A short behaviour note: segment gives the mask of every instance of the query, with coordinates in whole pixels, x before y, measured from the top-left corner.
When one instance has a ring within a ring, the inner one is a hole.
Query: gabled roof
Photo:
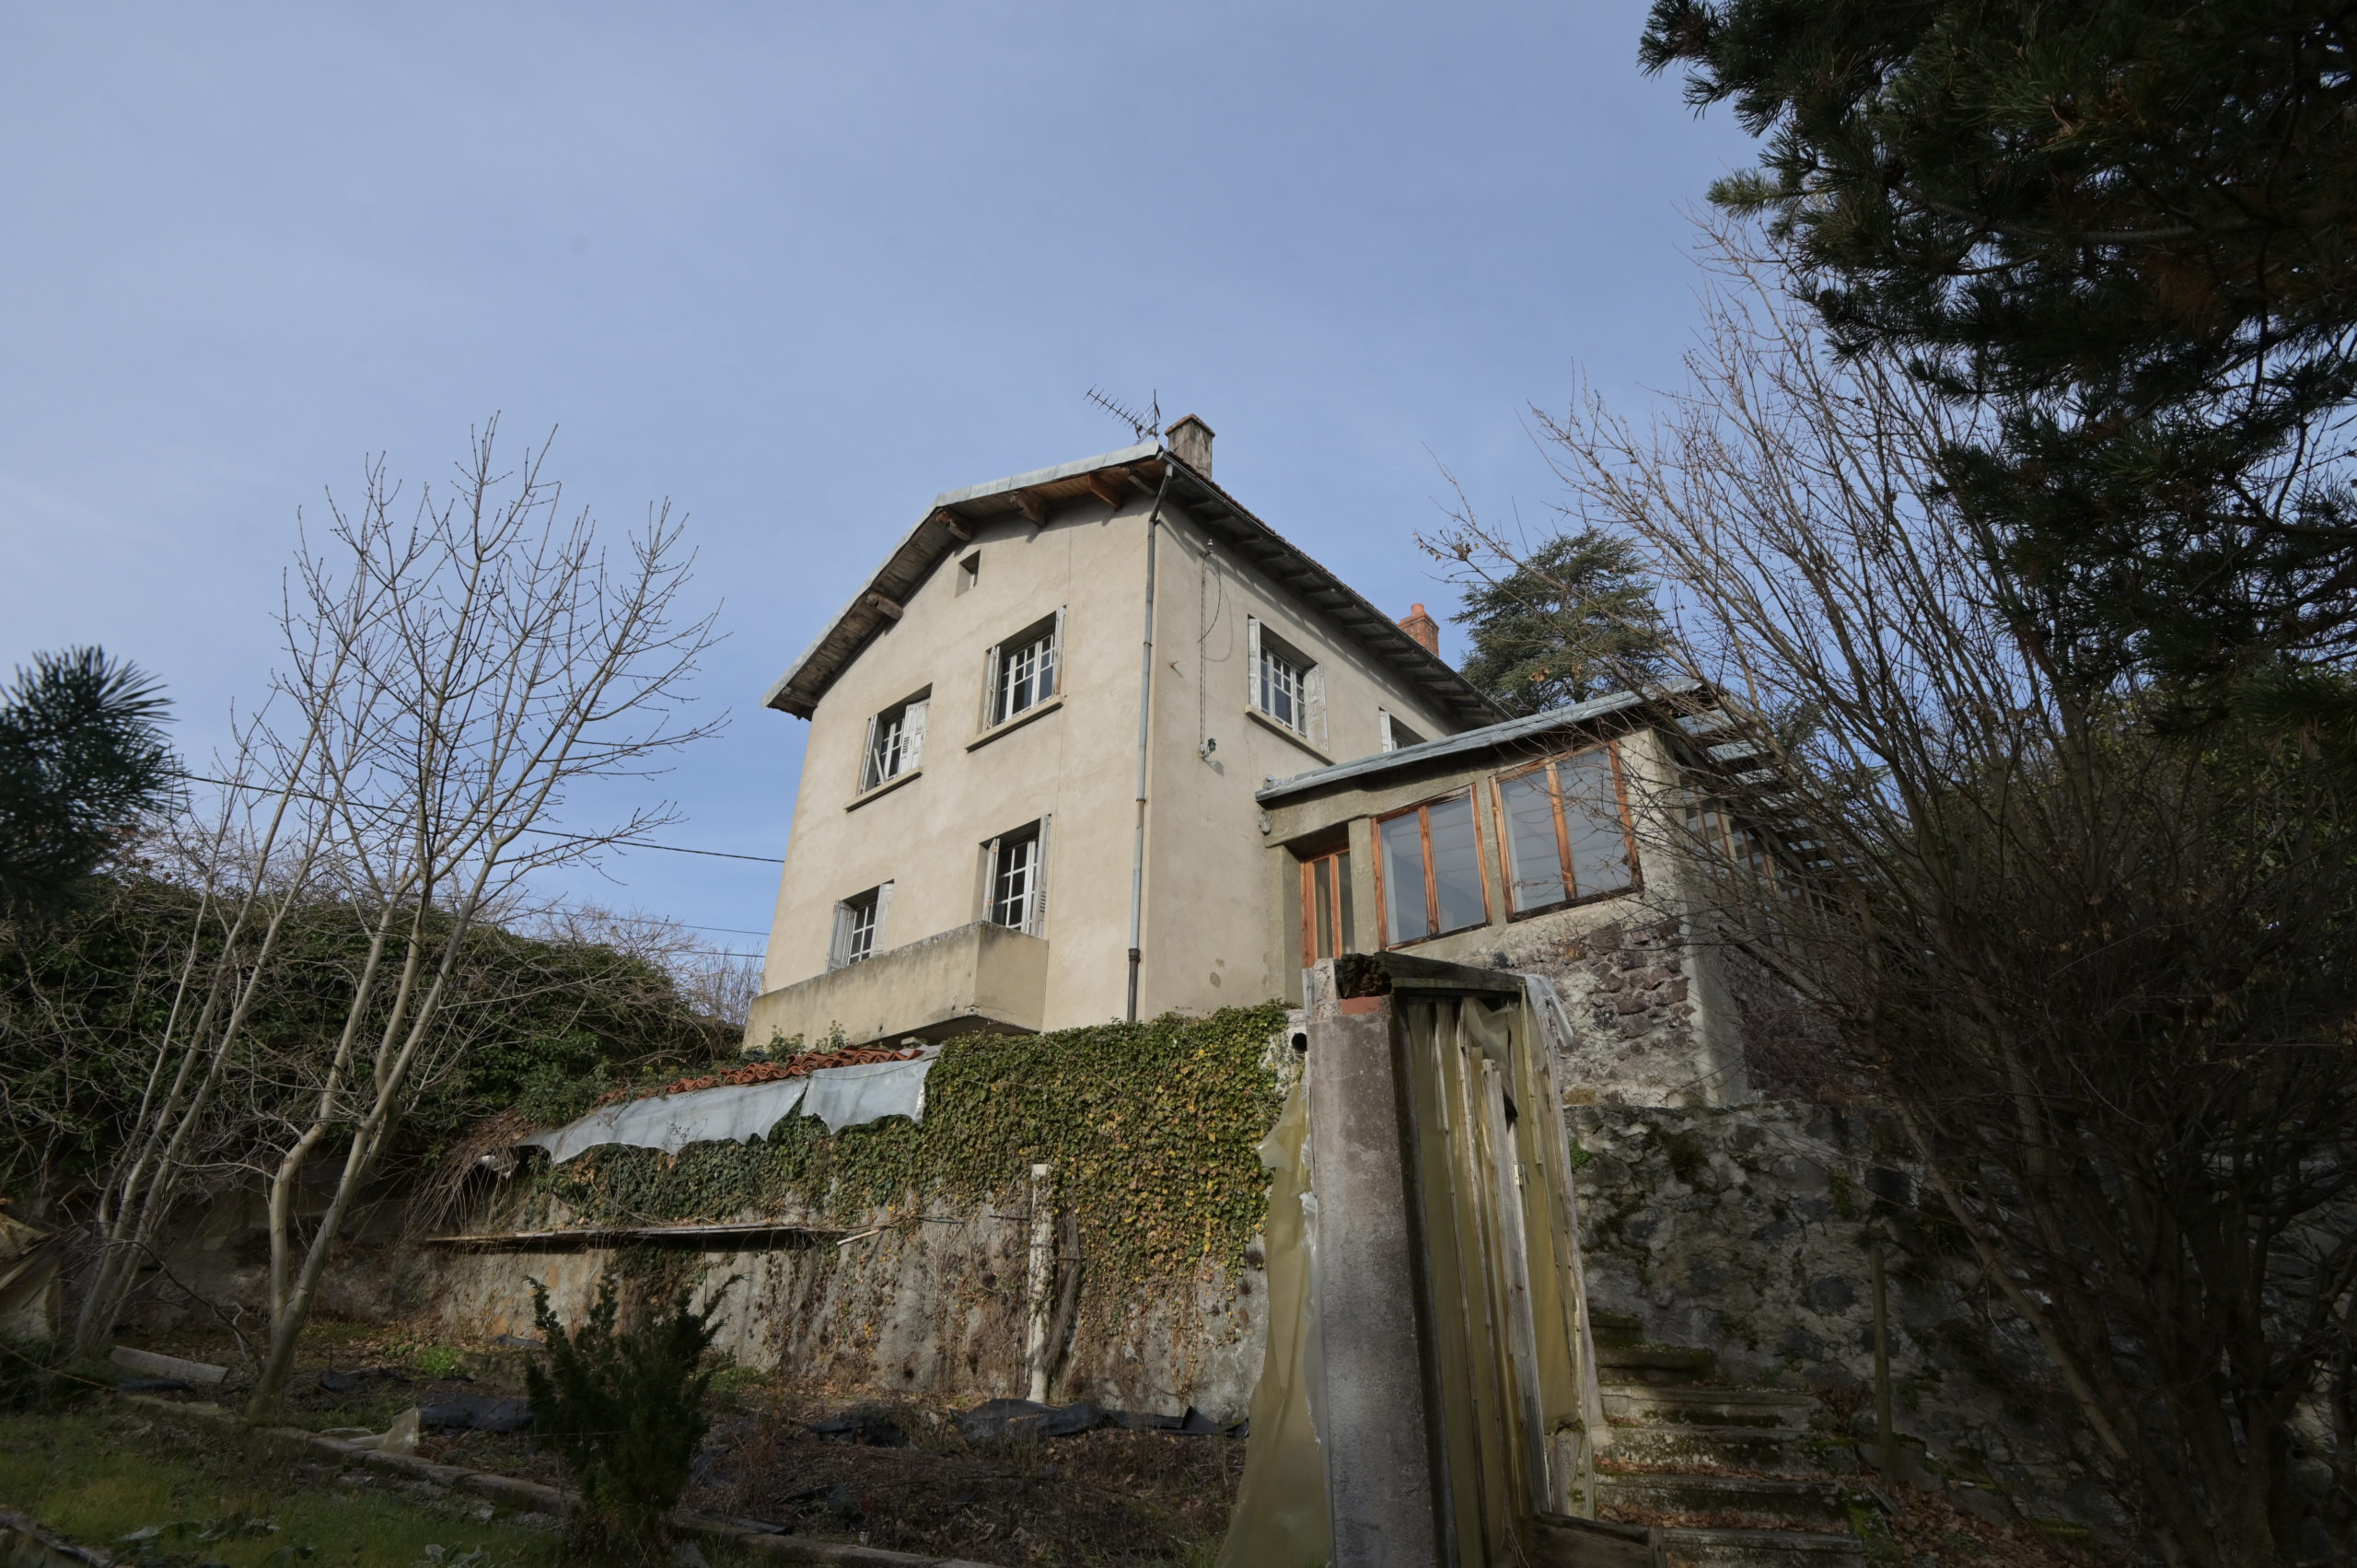
[[[885,623],[899,619],[910,595],[942,560],[973,537],[977,524],[1016,514],[1038,525],[1065,505],[1094,499],[1118,505],[1135,494],[1153,495],[1168,480],[1168,496],[1238,555],[1327,618],[1456,723],[1479,724],[1496,718],[1498,711],[1480,691],[1357,593],[1237,503],[1234,498],[1155,441],[939,495],[865,586],[765,694],[764,704],[807,719],[841,672]]]
[[[1654,704],[1666,699],[1707,693],[1703,681],[1677,677],[1641,689],[1610,693],[1582,703],[1520,717],[1285,778],[1258,791],[1255,798],[1265,806],[1344,783],[1368,780],[1449,758],[1480,752],[1558,730],[1573,728],[1616,713]]]

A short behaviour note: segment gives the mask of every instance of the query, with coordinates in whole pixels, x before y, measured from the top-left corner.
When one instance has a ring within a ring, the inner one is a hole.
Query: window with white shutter
[[[833,929],[828,967],[830,971],[864,961],[881,950],[882,937],[893,884],[887,882],[843,900],[835,906]]]
[[[1250,682],[1248,702],[1252,708],[1316,745],[1324,747],[1325,714],[1323,669],[1268,632],[1257,619],[1247,619],[1247,648]]]
[[[859,790],[864,793],[922,767],[930,692],[929,688],[870,718],[864,751]]]
[[[990,649],[986,657],[983,728],[990,728],[1008,722],[1056,695],[1061,688],[1062,645],[1064,612],[1061,610]]]
[[[984,917],[990,923],[1043,936],[1047,906],[1048,854],[1051,818],[1044,818],[991,840],[985,846]]]

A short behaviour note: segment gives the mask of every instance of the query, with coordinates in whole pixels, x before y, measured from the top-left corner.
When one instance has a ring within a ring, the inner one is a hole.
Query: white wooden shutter
[[[877,889],[874,923],[869,950],[871,957],[884,951],[887,923],[894,884],[888,879]]]
[[[871,787],[877,782],[876,743],[878,722],[878,715],[871,715],[867,723],[865,736],[861,753],[858,790],[863,792]]]
[[[901,772],[912,772],[922,765],[926,726],[928,720],[929,701],[917,701],[907,703],[902,720],[901,745]]]
[[[1393,729],[1392,719],[1387,710],[1378,708],[1379,732],[1379,750],[1386,753],[1395,750],[1398,747]]]
[[[1303,732],[1312,744],[1322,749],[1328,749],[1323,667],[1312,666],[1302,673]]]
[[[1000,840],[994,836],[985,846],[983,871],[981,908],[981,920],[991,921],[995,919],[996,887],[1000,847]]]
[[[1002,652],[1002,645],[993,645],[986,650],[981,720],[980,728],[986,730],[993,726],[997,719],[998,687]]]
[[[1065,620],[1065,609],[1060,606],[1055,614],[1050,645],[1050,655],[1051,662],[1051,678],[1046,684],[1047,689],[1041,695],[1045,697],[1060,694],[1062,688],[1063,666],[1063,637]]]
[[[1032,891],[1024,930],[1036,936],[1043,935],[1047,910],[1050,837],[1053,816],[1043,816],[1039,824],[1034,857]]]
[[[1261,687],[1261,624],[1257,619],[1247,617],[1248,657],[1247,661],[1248,685],[1247,700],[1248,707],[1265,711]]]
[[[834,908],[832,931],[828,963],[829,971],[842,968],[848,960],[853,912],[848,904],[840,902]]]

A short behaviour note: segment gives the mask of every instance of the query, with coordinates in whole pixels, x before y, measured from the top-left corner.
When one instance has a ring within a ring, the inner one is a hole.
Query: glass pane
[[[1298,676],[1291,663],[1272,651],[1264,648],[1262,655],[1262,708],[1269,715],[1292,727],[1299,727],[1297,694]]]
[[[1547,770],[1543,768],[1501,782],[1512,908],[1516,913],[1560,901],[1567,897],[1555,827],[1552,791]]]
[[[1033,869],[1037,849],[1036,840],[1028,839],[1002,847],[992,917],[999,924],[1020,928],[1027,923],[1033,881]]]
[[[1332,940],[1333,918],[1332,877],[1332,862],[1330,858],[1321,858],[1313,863],[1312,875],[1314,889],[1314,954],[1318,960],[1335,957]]]
[[[1424,871],[1421,822],[1417,813],[1411,812],[1380,823],[1382,887],[1387,946],[1431,935],[1425,900],[1426,881]]]
[[[1353,908],[1349,852],[1345,851],[1335,855],[1335,877],[1339,887],[1340,903],[1340,921],[1338,930],[1338,952],[1348,953],[1355,950]]]
[[[1631,846],[1620,811],[1608,753],[1600,749],[1581,754],[1560,763],[1565,822],[1574,888],[1579,896],[1587,897],[1628,887],[1633,882]]]
[[[1484,923],[1486,913],[1472,802],[1469,793],[1428,807],[1433,870],[1442,932],[1452,931]]]

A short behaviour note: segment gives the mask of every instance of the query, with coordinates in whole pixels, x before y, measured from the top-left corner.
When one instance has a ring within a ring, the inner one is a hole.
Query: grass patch
[[[394,1494],[406,1479],[362,1466],[352,1470],[366,1485],[342,1484],[334,1458],[216,1423],[134,1413],[119,1406],[63,1413],[0,1415],[0,1498],[72,1540],[132,1555],[141,1545],[123,1539],[155,1526],[147,1551],[157,1562],[203,1560],[233,1568],[306,1562],[319,1568],[400,1568],[479,1551],[484,1567],[540,1568],[560,1562],[554,1534],[480,1517],[491,1505],[462,1495],[419,1497]]]

